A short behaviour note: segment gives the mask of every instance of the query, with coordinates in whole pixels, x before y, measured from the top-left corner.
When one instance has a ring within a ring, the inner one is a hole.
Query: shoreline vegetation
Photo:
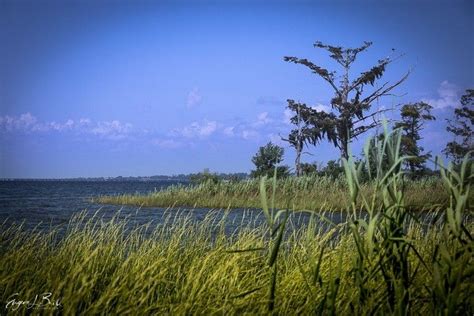
[[[86,220],[86,213],[78,214],[69,224],[65,236],[58,239],[58,232],[42,233],[26,233],[18,226],[0,227],[0,278],[3,313],[13,312],[14,304],[6,305],[14,300],[30,300],[43,293],[51,293],[51,304],[47,305],[42,301],[30,309],[20,304],[14,313],[27,315],[38,306],[46,314],[60,311],[66,315],[77,314],[133,314],[137,315],[158,314],[182,315],[233,314],[271,314],[267,308],[272,301],[272,310],[280,315],[299,314],[369,314],[378,311],[385,315],[392,313],[386,301],[387,290],[390,286],[377,268],[379,258],[384,257],[383,247],[372,244],[377,240],[382,243],[378,229],[374,231],[375,240],[371,241],[367,232],[360,231],[361,240],[355,240],[348,224],[342,224],[323,230],[316,215],[308,224],[288,232],[279,245],[277,270],[268,264],[277,238],[270,239],[269,227],[246,225],[230,236],[224,234],[225,217],[217,221],[215,211],[200,222],[193,221],[189,216],[177,216],[170,212],[164,223],[151,230],[146,225],[127,231],[127,221],[119,219],[98,223],[100,218]],[[452,239],[446,239],[442,223],[433,224],[427,232],[425,224],[410,220],[404,236],[417,251],[409,254],[406,259],[410,282],[406,293],[410,310],[420,314],[430,315],[445,309],[443,305],[447,300],[454,312],[472,312],[472,276],[463,271],[472,267],[472,257]],[[267,284],[272,281],[275,270],[274,291],[271,301]],[[362,246],[364,261],[359,261],[358,246]],[[387,270],[389,280],[398,280],[398,276]],[[465,227],[473,235],[474,226],[472,222]],[[440,262],[440,247],[446,247],[441,254],[447,258]],[[285,226],[293,226],[289,219]],[[445,301],[438,299],[446,294]]]
[[[48,314],[160,314],[185,315],[230,314],[281,315],[305,314],[328,315],[471,315],[474,311],[474,222],[469,218],[472,214],[470,189],[474,173],[472,161],[468,155],[458,169],[438,163],[448,205],[438,208],[428,220],[421,220],[409,208],[409,192],[415,192],[427,200],[435,200],[441,191],[437,181],[411,187],[404,179],[402,168],[405,157],[399,155],[400,134],[387,133],[382,143],[374,143],[378,153],[374,160],[376,168],[373,180],[365,185],[361,179],[361,167],[351,159],[343,159],[345,180],[328,181],[330,190],[320,192],[308,184],[305,199],[319,198],[313,192],[324,195],[334,193],[341,199],[340,191],[347,190],[349,198],[346,221],[337,224],[315,211],[306,225],[295,225],[288,209],[276,207],[288,196],[277,196],[300,190],[292,180],[277,181],[276,173],[270,181],[263,177],[255,189],[265,221],[257,226],[252,220],[229,235],[225,233],[226,216],[218,217],[219,211],[210,212],[202,221],[181,213],[169,212],[165,220],[154,227],[150,224],[129,228],[126,219],[117,218],[107,221],[81,213],[72,218],[64,234],[55,229],[49,232],[25,232],[20,225],[0,226],[0,284],[3,315],[13,311],[27,316],[37,308]],[[47,292],[52,301],[44,298],[32,305],[23,303]],[[363,217],[358,211],[359,207],[365,211]],[[428,191],[433,182],[436,190]],[[214,192],[223,197],[224,193]]]
[[[145,207],[168,207],[172,205],[178,207],[234,208],[261,208],[261,204],[258,178],[236,182],[226,181],[213,182],[209,181],[194,185],[173,185],[164,189],[146,194],[125,194],[110,196],[100,196],[93,199],[94,202],[103,204],[130,205]],[[329,211],[346,211],[350,205],[350,195],[345,177],[341,175],[340,177],[334,178],[327,176],[311,176],[291,177],[277,180],[275,199],[275,208],[288,208],[294,210]],[[445,208],[449,202],[449,195],[442,183],[442,179],[435,177],[429,177],[417,180],[411,180],[407,179],[403,182],[406,207],[411,210],[421,211],[426,210],[433,210]],[[373,190],[373,183],[369,182],[361,184],[361,191],[365,194],[371,194]],[[358,202],[357,207],[363,207]],[[474,198],[471,192],[470,199]]]

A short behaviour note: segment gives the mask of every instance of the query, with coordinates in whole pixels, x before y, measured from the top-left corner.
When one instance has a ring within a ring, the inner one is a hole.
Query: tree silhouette
[[[474,132],[472,127],[474,124],[474,89],[467,89],[465,93],[461,98],[461,108],[457,108],[454,110],[455,120],[447,120],[448,124],[447,131],[448,131],[454,134],[455,139],[447,144],[446,148],[443,151],[447,157],[451,157],[454,163],[459,164],[467,153],[474,150]],[[460,138],[460,142],[456,141]]]
[[[318,41],[314,45],[314,47],[327,50],[332,58],[342,67],[342,73],[339,77],[336,71],[330,71],[306,59],[284,56],[285,61],[303,65],[327,82],[334,91],[334,96],[331,101],[332,110],[337,114],[314,110],[314,113],[319,113],[319,117],[314,117],[311,122],[314,127],[314,132],[320,131],[321,133],[314,136],[313,139],[317,139],[321,136],[326,138],[340,150],[342,157],[347,159],[349,154],[348,148],[350,141],[366,131],[379,125],[376,115],[384,110],[368,113],[374,101],[381,97],[391,95],[391,91],[407,79],[410,70],[400,79],[392,84],[386,82],[366,93],[368,85],[374,87],[375,82],[383,76],[387,66],[396,59],[389,57],[379,60],[377,64],[367,71],[362,73],[351,81],[349,74],[352,65],[355,61],[358,54],[366,50],[371,46],[373,42],[366,42],[358,48],[346,48],[324,44]],[[329,119],[332,124],[326,124]],[[373,122],[367,122],[370,118]]]
[[[393,128],[400,128],[402,131],[400,151],[402,155],[411,156],[405,162],[409,168],[412,176],[420,175],[425,169],[425,162],[432,155],[429,153],[423,153],[423,148],[417,143],[421,139],[420,132],[423,128],[424,121],[435,120],[435,116],[431,115],[432,106],[423,102],[419,102],[417,103],[404,105],[401,109],[401,121],[395,124]]]
[[[284,149],[281,147],[270,142],[264,146],[260,147],[258,151],[251,160],[255,165],[256,169],[251,171],[251,177],[255,178],[266,175],[269,177],[273,177],[275,166],[277,169],[277,178],[285,177],[289,175],[289,171],[287,166],[280,166],[276,167],[283,159]]]
[[[309,144],[316,145],[325,135],[325,133],[333,131],[330,127],[335,117],[332,113],[328,114],[323,112],[319,112],[303,103],[295,102],[294,100],[288,99],[288,108],[296,114],[289,121],[297,127],[289,132],[288,138],[282,138],[282,140],[286,141],[296,150],[295,167],[296,175],[300,177],[303,173],[303,170],[301,166],[301,156],[303,148]],[[328,137],[332,138],[335,137],[331,135]]]

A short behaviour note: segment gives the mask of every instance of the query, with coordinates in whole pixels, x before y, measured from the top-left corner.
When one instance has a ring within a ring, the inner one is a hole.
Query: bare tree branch
[[[384,84],[381,88],[378,89],[368,97],[364,99],[361,103],[366,103],[370,104],[378,98],[384,96],[389,95],[388,92],[389,92],[402,83],[407,79],[411,72],[411,70],[409,70],[403,77],[394,84],[389,86],[381,92],[380,92],[388,83],[388,82]]]
[[[374,117],[379,114],[387,112],[392,110],[394,109],[391,108],[387,109],[382,109],[365,116],[362,118],[358,120],[353,122],[354,126],[355,125],[371,117]]]

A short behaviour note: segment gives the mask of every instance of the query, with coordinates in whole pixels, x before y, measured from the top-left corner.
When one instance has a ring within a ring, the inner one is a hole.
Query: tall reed
[[[27,231],[20,225],[2,224],[0,228],[0,280],[1,314],[13,313],[22,315],[39,314],[154,314],[191,315],[228,314],[409,315],[470,315],[474,313],[474,251],[471,189],[473,168],[471,156],[467,156],[459,170],[438,160],[449,204],[432,210],[432,216],[421,216],[410,208],[407,202],[407,184],[400,167],[405,157],[399,156],[400,136],[397,131],[385,131],[385,138],[364,149],[378,152],[371,190],[365,190],[361,178],[361,165],[349,158],[344,164],[349,200],[347,222],[335,224],[324,213],[308,211],[311,215],[305,225],[299,225],[292,200],[286,200],[283,209],[277,205],[280,183],[274,179],[262,179],[259,184],[259,196],[263,213],[251,215],[234,232],[225,232],[230,219],[218,211],[210,211],[202,221],[189,214],[169,210],[162,221],[134,227],[127,219],[114,218],[108,222],[97,215],[77,214],[67,226],[54,229],[50,232]],[[23,303],[49,291],[57,304]],[[259,216],[265,217],[265,225],[259,225]]]

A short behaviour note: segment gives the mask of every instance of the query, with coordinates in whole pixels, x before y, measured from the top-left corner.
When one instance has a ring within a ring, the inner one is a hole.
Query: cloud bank
[[[18,134],[27,136],[61,134],[69,137],[73,135],[78,136],[87,136],[88,141],[100,139],[112,141],[125,141],[146,144],[166,149],[173,149],[191,146],[203,141],[224,142],[230,139],[256,143],[263,143],[268,141],[279,142],[279,134],[284,135],[288,132],[289,126],[285,124],[283,119],[273,116],[267,112],[262,112],[255,114],[254,118],[249,120],[234,119],[229,122],[223,122],[205,119],[192,122],[186,125],[172,129],[167,132],[161,132],[134,127],[131,123],[114,120],[97,121],[89,118],[69,119],[62,121],[42,121],[29,112],[16,116],[6,115],[0,117],[0,135],[7,135]]]
[[[457,107],[459,104],[460,94],[459,96],[460,89],[456,85],[449,82],[446,80],[440,83],[440,85],[437,90],[438,98],[428,98],[422,99],[422,101],[428,103],[436,109],[442,109],[448,107]]]
[[[78,120],[68,119],[64,122],[48,121],[43,122],[39,120],[29,112],[17,116],[0,116],[0,131],[4,133],[9,133],[16,132],[29,134],[36,133],[61,132],[73,132],[79,134],[87,134],[109,139],[116,140],[123,139],[129,136],[133,128],[132,124],[128,123],[123,123],[118,120],[104,121],[99,121],[95,122],[87,118],[82,118]]]

